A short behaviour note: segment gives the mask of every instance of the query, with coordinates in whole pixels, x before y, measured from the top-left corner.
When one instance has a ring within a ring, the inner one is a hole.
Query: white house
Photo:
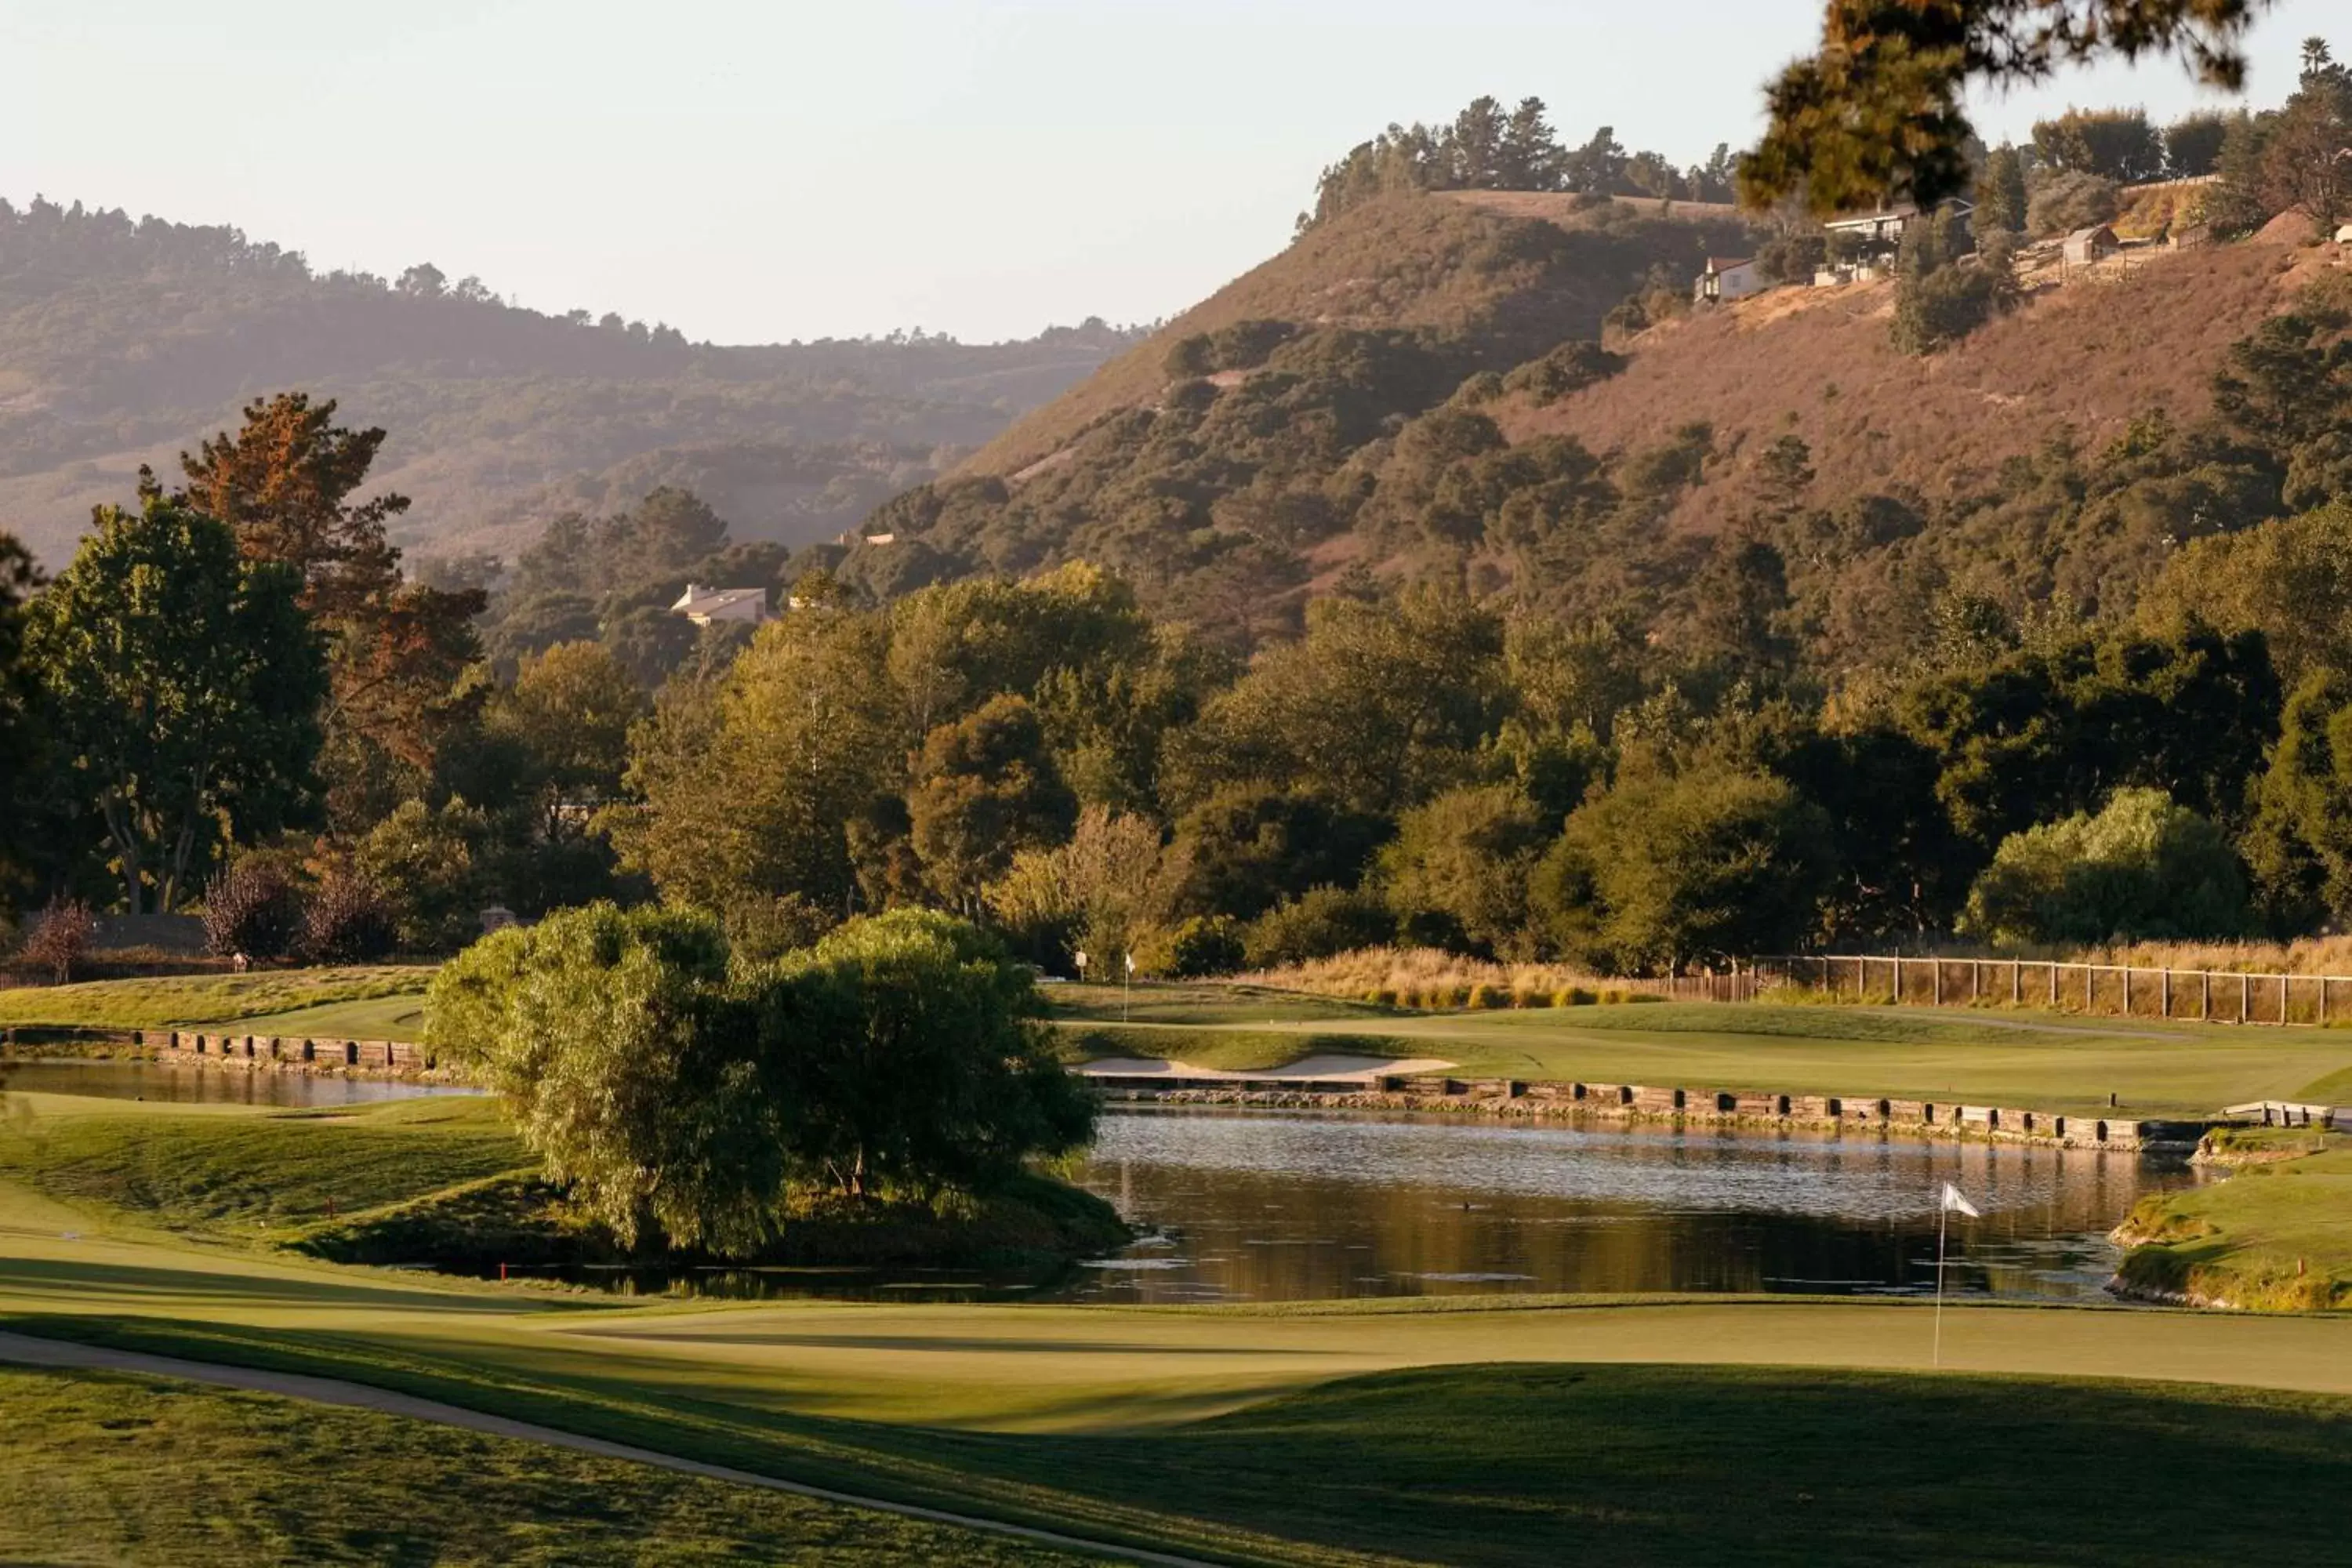
[[[719,589],[689,584],[682,596],[671,606],[673,613],[683,615],[697,626],[706,627],[715,623],[739,623],[758,626],[768,618],[766,590],[760,588]]]
[[[1769,287],[1752,258],[1727,258],[1709,257],[1695,288],[1695,299],[1700,301],[1713,300],[1728,301],[1761,292]]]

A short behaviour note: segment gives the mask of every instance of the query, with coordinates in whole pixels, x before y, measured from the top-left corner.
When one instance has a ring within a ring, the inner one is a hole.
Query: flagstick
[[[1939,1195],[1938,1252],[1936,1275],[1933,1365],[1940,1368],[1940,1336],[1945,1261],[1946,1237],[1949,1210],[1948,1201]]]

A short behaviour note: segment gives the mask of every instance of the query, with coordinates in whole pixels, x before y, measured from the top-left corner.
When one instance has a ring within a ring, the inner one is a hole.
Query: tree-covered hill
[[[692,344],[672,329],[581,311],[556,317],[504,303],[480,282],[417,266],[397,279],[314,271],[300,256],[239,233],[37,201],[22,210],[0,203],[0,522],[58,564],[97,502],[128,500],[140,462],[165,468],[193,433],[232,426],[246,401],[294,386],[340,399],[348,418],[392,429],[380,476],[415,500],[398,542],[426,553],[513,546],[567,507],[620,508],[661,483],[689,485],[726,512],[740,536],[801,542],[835,533],[887,496],[925,477],[1094,368],[1130,340],[1097,321],[1016,343],[972,346],[926,335],[742,348]]]

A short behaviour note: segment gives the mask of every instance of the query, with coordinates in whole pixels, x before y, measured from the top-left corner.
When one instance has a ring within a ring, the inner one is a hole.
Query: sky
[[[1444,119],[1477,94],[1543,98],[1571,144],[1608,123],[1629,149],[1654,148],[1685,165],[1760,130],[1760,83],[1818,37],[1820,0],[407,0],[389,7],[273,0],[0,0],[0,195],[21,203],[35,195],[194,223],[229,223],[334,268],[391,275],[424,260],[540,310],[615,310],[716,342],[778,342],[919,328],[989,342],[1094,315],[1126,323],[1168,317],[1283,247],[1322,166],[1392,121]],[[2170,60],[2095,70],[1978,104],[1979,128],[1996,142],[2068,105],[2143,104],[2161,120],[2212,101]],[[2300,39],[2336,24],[2340,54],[2352,49],[2339,0],[2282,0],[2255,31],[2250,100],[2273,104],[2292,89]]]

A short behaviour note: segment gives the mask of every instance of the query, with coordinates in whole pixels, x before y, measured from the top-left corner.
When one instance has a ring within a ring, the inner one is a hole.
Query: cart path
[[[850,1493],[712,1464],[341,1380],[169,1357],[0,1331],[0,1362],[47,1369],[124,1372],[277,1395],[429,1422],[501,1438],[541,1443],[595,1456],[639,1463],[678,1473],[1035,1542],[1068,1552],[1169,1568],[1212,1568],[1202,1560],[1110,1543],[995,1520]]]

